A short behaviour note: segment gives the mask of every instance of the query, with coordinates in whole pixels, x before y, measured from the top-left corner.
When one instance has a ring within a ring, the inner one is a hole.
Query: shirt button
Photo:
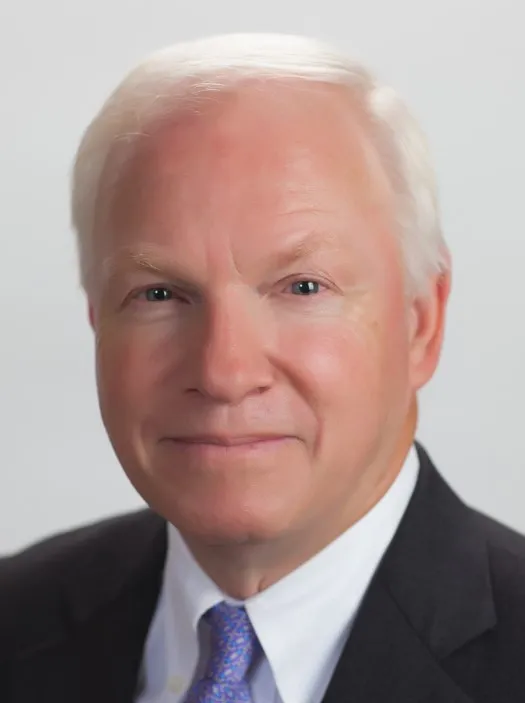
[[[185,686],[185,682],[182,676],[171,676],[168,682],[168,687],[169,691],[176,694],[180,694],[183,690]]]

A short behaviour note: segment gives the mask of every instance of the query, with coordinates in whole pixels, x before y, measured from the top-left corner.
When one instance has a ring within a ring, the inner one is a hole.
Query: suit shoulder
[[[490,553],[505,555],[510,558],[516,559],[525,563],[525,535],[482,513],[473,510],[474,519],[486,538]]]
[[[66,565],[70,562],[74,562],[100,547],[106,548],[110,545],[118,544],[126,535],[131,536],[129,531],[136,532],[147,519],[151,511],[145,510],[140,510],[107,518],[52,535],[32,544],[15,553],[0,558],[0,589],[7,585],[11,577],[19,575],[28,576],[32,573],[43,576],[56,574],[53,569],[49,569],[50,565]]]
[[[64,583],[88,571],[91,564],[97,562],[99,574],[105,563],[109,566],[122,551],[137,538],[147,522],[155,519],[149,510],[139,510],[99,521],[48,537],[0,560],[0,629],[5,630],[11,620],[16,618],[23,612],[25,617],[32,613],[50,612],[58,608],[59,593]]]
[[[492,584],[495,600],[501,614],[506,613],[520,620],[521,624],[525,627],[525,536],[495,520],[479,512],[474,512],[474,517],[486,540]]]

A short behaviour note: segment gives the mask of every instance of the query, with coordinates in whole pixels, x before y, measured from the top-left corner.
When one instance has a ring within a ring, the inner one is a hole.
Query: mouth
[[[169,437],[168,441],[186,445],[208,445],[222,447],[235,447],[280,441],[291,438],[289,436],[283,435],[257,435],[235,436],[203,435],[195,435],[197,436]]]
[[[252,455],[274,451],[296,438],[283,435],[261,435],[229,436],[201,435],[185,437],[169,437],[162,441],[169,444],[176,451],[189,455],[212,458],[241,456],[247,454]]]

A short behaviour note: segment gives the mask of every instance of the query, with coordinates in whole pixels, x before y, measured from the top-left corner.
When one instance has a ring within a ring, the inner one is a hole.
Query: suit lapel
[[[63,592],[63,617],[60,623],[29,651],[20,652],[14,672],[11,699],[15,703],[26,703],[37,700],[44,703],[132,703],[136,691],[143,648],[160,590],[166,549],[165,522],[148,510],[125,518],[102,551],[98,541],[96,550],[75,572],[68,575]]]
[[[441,668],[440,664],[417,635],[383,584],[378,581],[373,584],[366,598],[324,699],[324,703],[389,703],[472,703],[471,699],[463,693]]]
[[[475,523],[475,513],[465,507],[440,477],[422,448],[418,446],[421,469],[416,489],[401,524],[366,594],[323,703],[473,703],[445,671],[446,658],[460,647],[493,627],[496,623],[485,544]],[[84,562],[63,580],[62,618],[54,618],[52,628],[43,613],[42,623],[34,623],[35,634],[31,650],[19,651],[14,671],[10,701],[19,703],[39,700],[43,703],[131,703],[134,698],[144,643],[160,590],[166,550],[165,522],[148,510],[119,520],[102,549],[99,539]]]
[[[460,647],[493,627],[496,622],[485,543],[475,524],[475,513],[464,506],[438,474],[424,450],[418,445],[420,473],[416,489],[400,526],[382,562],[362,603],[351,633],[325,697],[324,703],[391,703],[396,700],[405,703],[472,703],[470,699],[449,676],[445,670],[446,658]]]

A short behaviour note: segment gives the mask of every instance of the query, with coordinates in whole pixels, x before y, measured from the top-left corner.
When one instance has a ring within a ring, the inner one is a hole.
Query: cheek
[[[295,328],[286,341],[289,373],[291,378],[295,374],[296,383],[303,397],[307,397],[321,425],[325,425],[325,432],[329,426],[336,431],[346,427],[353,434],[381,419],[403,391],[407,376],[406,342],[397,312],[392,309],[392,303],[388,301],[382,309],[352,320],[339,320],[329,324],[315,325],[299,330]]]
[[[100,330],[97,336],[96,367],[97,371],[97,382],[100,400],[103,409],[106,413],[117,412],[123,415],[132,414],[146,404],[162,370],[160,358],[165,358],[164,354],[160,357],[159,345],[154,343],[146,330],[127,328],[117,325]]]
[[[361,324],[357,325],[348,324],[341,320],[329,325],[311,326],[307,329],[294,330],[293,338],[287,340],[290,376],[295,378],[302,395],[307,396],[321,421],[326,416],[353,408],[358,412],[363,403],[376,393],[380,383],[380,349],[378,343],[378,335],[372,328]]]

